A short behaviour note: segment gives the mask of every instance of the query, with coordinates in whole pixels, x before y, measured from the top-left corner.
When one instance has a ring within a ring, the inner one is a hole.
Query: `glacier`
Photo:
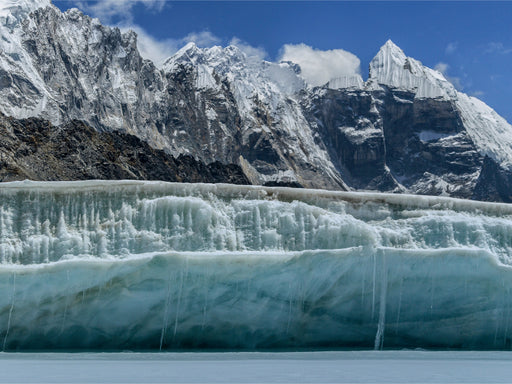
[[[512,205],[437,197],[211,184],[184,184],[133,181],[31,182],[2,183],[0,194],[0,344],[2,351],[59,350],[142,350],[229,349],[252,350],[323,348],[424,348],[511,349],[512,271]]]

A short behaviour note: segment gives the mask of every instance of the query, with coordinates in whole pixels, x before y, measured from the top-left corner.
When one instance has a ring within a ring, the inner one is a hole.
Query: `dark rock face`
[[[481,155],[465,129],[459,113],[451,101],[425,98],[415,98],[415,93],[385,88],[377,91],[355,90],[317,90],[313,98],[304,102],[310,122],[347,185],[354,189],[406,192],[420,194],[441,195],[482,200],[512,202],[512,173],[503,169],[492,159]]]
[[[483,161],[482,169],[478,178],[473,192],[472,199],[487,201],[498,201],[512,203],[512,172],[504,170],[493,160],[486,156]]]
[[[482,165],[482,159],[473,143],[466,133],[458,113],[450,101],[431,99],[422,99],[414,98],[414,94],[402,92],[389,91],[384,95],[382,106],[383,128],[386,146],[386,163],[395,177],[405,187],[415,193],[426,194],[444,194],[452,196],[470,198],[476,178]]]
[[[227,165],[216,162],[206,165],[190,156],[182,155],[176,158],[162,151],[153,148],[135,136],[117,132],[99,132],[80,121],[73,121],[61,127],[56,127],[44,120],[34,118],[19,120],[0,115],[0,181],[10,181],[26,179],[48,181],[53,180],[122,179],[155,180],[182,182],[203,182],[245,184],[249,182],[239,167],[233,164]]]
[[[392,190],[397,186],[386,168],[386,157],[381,115],[375,108],[375,101],[371,93],[364,91],[354,91],[326,90],[316,94],[311,101],[311,123],[315,128],[320,141],[325,144],[326,149],[331,159],[347,184],[353,189],[369,189]]]

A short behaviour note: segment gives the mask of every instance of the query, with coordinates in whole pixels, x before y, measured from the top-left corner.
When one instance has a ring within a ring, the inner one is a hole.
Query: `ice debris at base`
[[[53,183],[20,182],[3,184],[0,190],[0,344],[3,350],[68,349],[122,350],[129,349],[360,347],[366,348],[415,347],[506,349],[511,348],[512,272],[512,206],[435,197],[321,191],[223,185],[93,181]]]

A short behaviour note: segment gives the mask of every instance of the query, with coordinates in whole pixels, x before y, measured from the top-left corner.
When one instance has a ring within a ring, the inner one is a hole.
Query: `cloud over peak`
[[[167,4],[165,1],[157,0],[102,0],[98,1],[79,0],[75,1],[77,7],[89,15],[99,18],[102,23],[110,24],[115,21],[123,23],[131,23],[133,20],[133,16],[134,8],[138,5],[143,5],[148,9],[158,12],[162,11]]]
[[[440,62],[435,65],[434,69],[441,73],[458,91],[463,91],[464,87],[460,78],[458,77],[450,76],[448,75],[448,71],[450,67],[447,63],[441,62]]]
[[[304,44],[287,44],[283,46],[280,60],[285,61],[290,61],[299,64],[301,68],[301,74],[308,83],[313,86],[319,86],[324,84],[334,78],[342,76],[360,74],[360,61],[358,57],[347,51],[340,49],[336,49],[323,51]]]

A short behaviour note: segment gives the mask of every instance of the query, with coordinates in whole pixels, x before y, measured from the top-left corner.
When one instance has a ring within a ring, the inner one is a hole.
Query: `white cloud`
[[[94,2],[83,0],[75,1],[77,6],[85,13],[100,19],[102,23],[109,24],[114,20],[119,20],[124,24],[133,22],[133,14],[135,6],[139,4],[144,5],[147,9],[159,12],[166,6],[166,2],[159,0],[101,0]]]
[[[280,60],[285,61],[291,61],[300,65],[303,76],[308,83],[314,86],[323,85],[333,78],[345,75],[354,75],[360,73],[360,60],[356,56],[349,52],[339,49],[323,51],[315,49],[304,44],[293,45],[288,44],[283,46]]]
[[[447,71],[449,67],[449,65],[445,63],[441,62],[438,62],[434,68],[434,69],[438,71],[444,75]]]
[[[202,47],[210,47],[221,43],[221,39],[214,35],[208,31],[203,31],[199,32],[192,32],[183,38],[176,40],[181,46],[190,42],[194,42],[197,46]]]
[[[146,32],[142,27],[135,25],[120,25],[119,27],[123,33],[133,29],[137,34],[137,46],[140,54],[143,58],[151,60],[158,67],[160,67],[166,59],[176,52],[182,44],[179,40],[171,39],[164,39],[160,40],[155,38]]]
[[[232,45],[237,47],[249,57],[254,57],[259,59],[263,59],[267,56],[267,52],[261,47],[256,47],[252,46],[246,42],[236,37],[233,37],[228,45]]]
[[[455,52],[457,50],[458,46],[458,42],[451,42],[446,46],[445,51],[446,54],[451,54]]]
[[[486,48],[484,52],[487,53],[508,54],[512,53],[512,48],[507,47],[506,48],[502,42],[491,42],[489,43],[488,43]]]
[[[441,62],[440,62],[435,65],[434,69],[440,72],[458,91],[462,91],[464,87],[460,78],[458,77],[453,77],[448,75],[448,71],[450,67],[447,63]]]

